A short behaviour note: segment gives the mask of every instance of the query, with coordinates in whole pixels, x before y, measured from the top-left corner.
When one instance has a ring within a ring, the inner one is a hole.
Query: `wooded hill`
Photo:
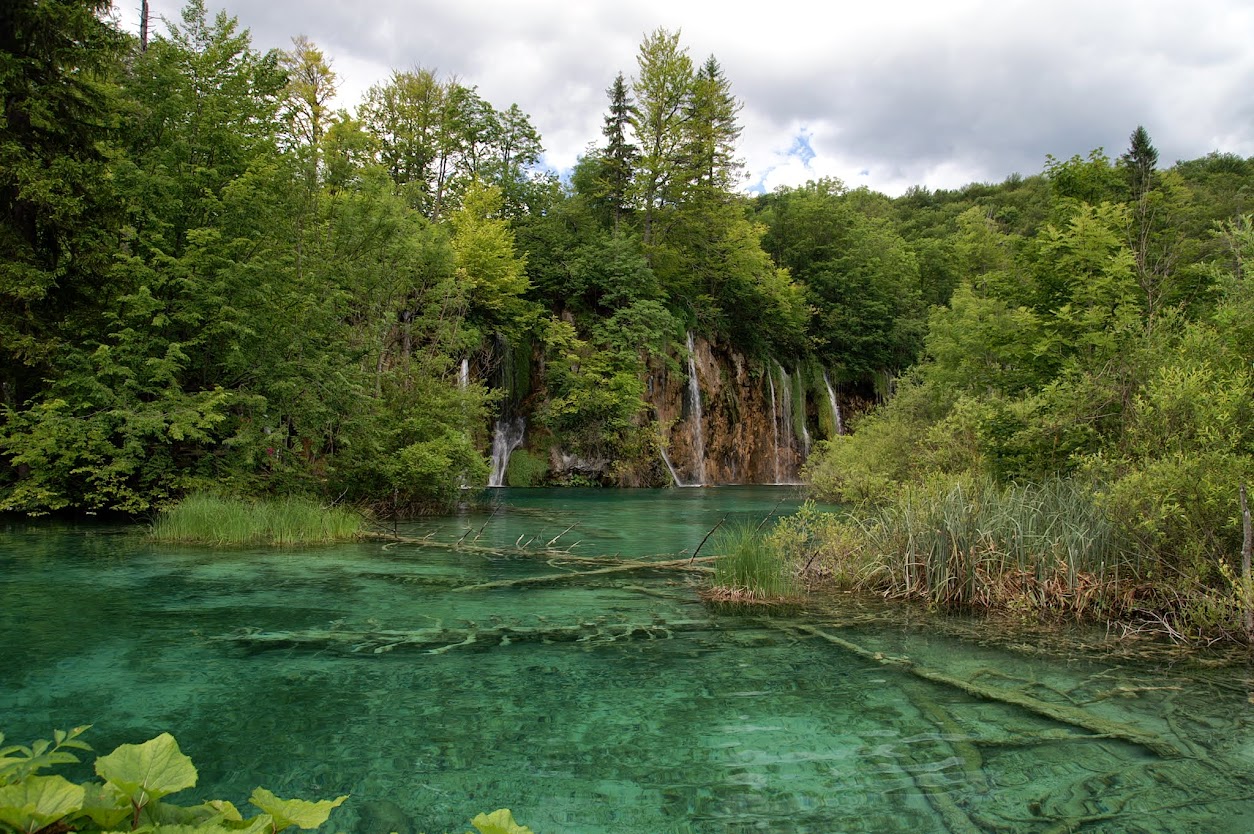
[[[689,331],[755,362],[823,367],[850,398],[868,402],[906,373],[896,412],[910,451],[866,457],[880,483],[906,478],[921,465],[976,467],[1005,479],[1086,470],[1145,497],[1180,484],[1226,493],[1249,464],[1249,371],[1254,352],[1243,275],[1254,161],[1218,154],[1161,169],[1148,136],[1137,130],[1126,155],[1047,160],[1042,174],[948,192],[913,190],[897,200],[829,180],[755,197],[739,192],[737,99],[716,58],[694,61],[675,34],[659,29],[641,42],[637,65],[608,80],[604,127],[566,183],[539,168],[543,140],[517,106],[486,102],[472,85],[422,69],[396,72],[350,111],[330,111],[337,77],[319,47],[298,36],[288,52],[259,53],[234,19],[189,1],[181,21],[142,45],[102,17],[108,3],[14,1],[0,18],[0,242],[0,510],[39,513],[76,508],[143,513],[200,487],[244,495],[304,492],[400,512],[447,501],[463,485],[485,482],[491,418],[511,405],[510,374],[526,373],[532,424],[572,453],[623,462],[657,454],[657,425],[645,403],[647,367],[677,363]],[[849,461],[831,454],[814,466],[821,484],[839,492]],[[1185,517],[1197,506],[1179,494],[1160,511]]]

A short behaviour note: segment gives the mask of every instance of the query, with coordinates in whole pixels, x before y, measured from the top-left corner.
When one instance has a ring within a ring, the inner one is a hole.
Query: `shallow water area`
[[[716,525],[788,512],[803,498],[795,489],[745,488],[654,490],[496,490],[473,512],[397,525],[396,533],[428,544],[373,542],[296,551],[222,551],[151,544],[139,529],[14,523],[0,529],[0,731],[21,744],[75,724],[94,723],[87,738],[99,753],[170,730],[201,770],[197,793],[243,803],[254,786],[308,799],[352,795],[326,828],[368,834],[465,831],[473,814],[505,806],[538,834],[662,834],[666,832],[1248,832],[1254,829],[1254,726],[1250,667],[1213,667],[1200,660],[1150,663],[1093,650],[1051,655],[1048,641],[971,639],[917,612],[824,600],[785,618],[734,616],[710,612],[695,596],[698,574],[643,570],[544,583],[459,590],[471,586],[596,568],[596,560],[689,558]],[[1065,708],[1126,733],[1103,733],[1011,701]],[[1015,697],[980,697],[942,681],[947,677]],[[538,551],[548,548],[592,561],[565,561]],[[412,642],[435,633],[448,633],[448,643]]]

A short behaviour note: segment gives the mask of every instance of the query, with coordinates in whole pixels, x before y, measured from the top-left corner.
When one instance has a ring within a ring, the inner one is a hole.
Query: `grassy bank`
[[[1040,485],[1000,486],[986,480],[950,477],[905,487],[892,499],[838,516],[808,508],[784,521],[771,536],[771,544],[790,560],[804,565],[807,578],[836,589],[869,591],[891,598],[919,600],[935,607],[977,609],[1030,617],[1054,616],[1115,622],[1139,631],[1153,631],[1188,641],[1242,637],[1240,600],[1234,584],[1222,587],[1186,581],[1182,575],[1166,572],[1161,562],[1146,557],[1103,509],[1096,493],[1085,485],[1060,478]]]
[[[289,546],[329,543],[354,539],[362,533],[363,519],[358,513],[339,507],[324,508],[314,501],[300,497],[253,500],[220,497],[193,493],[160,515],[153,523],[150,534],[156,541],[219,546],[241,546],[256,545]]]

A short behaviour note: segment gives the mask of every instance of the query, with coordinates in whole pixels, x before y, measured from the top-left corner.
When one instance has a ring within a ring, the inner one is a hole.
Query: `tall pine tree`
[[[609,203],[615,232],[619,229],[623,217],[628,210],[629,191],[639,150],[630,140],[629,132],[635,110],[624,76],[620,71],[607,91],[609,99],[609,110],[605,117],[602,132],[606,139],[606,145],[602,156],[601,181],[605,197]]]

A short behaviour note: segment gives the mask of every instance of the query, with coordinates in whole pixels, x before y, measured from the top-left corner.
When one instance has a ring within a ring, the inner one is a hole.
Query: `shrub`
[[[532,487],[540,485],[549,474],[548,463],[541,457],[525,449],[519,448],[512,453],[506,471],[505,482],[512,487]]]

